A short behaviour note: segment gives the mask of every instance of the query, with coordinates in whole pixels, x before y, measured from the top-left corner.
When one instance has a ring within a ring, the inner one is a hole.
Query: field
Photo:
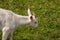
[[[60,40],[60,0],[0,0],[0,8],[1,8],[5,9],[10,10],[20,15],[27,15],[27,9],[30,8],[32,13],[34,12],[38,18],[38,27],[34,29],[32,26],[24,25],[21,26],[15,30],[13,36],[14,34],[13,40]],[[1,36],[2,32],[0,31],[0,40],[1,40],[1,39],[2,34]]]

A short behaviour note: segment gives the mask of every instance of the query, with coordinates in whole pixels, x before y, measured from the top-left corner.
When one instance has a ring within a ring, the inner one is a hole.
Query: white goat
[[[0,28],[2,31],[2,40],[7,40],[8,35],[10,35],[10,39],[8,40],[12,40],[13,34],[13,30],[19,26],[20,25],[26,25],[24,24],[30,25],[34,27],[37,27],[38,26],[36,17],[34,16],[36,15],[32,15],[29,8],[28,9],[28,16],[26,16],[18,15],[11,11],[3,9],[0,8]]]

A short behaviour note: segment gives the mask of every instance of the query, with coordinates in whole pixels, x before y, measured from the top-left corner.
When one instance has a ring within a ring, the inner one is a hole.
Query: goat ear
[[[29,7],[28,10],[28,15],[31,16],[31,13]]]
[[[31,21],[33,18],[31,15],[30,17]]]

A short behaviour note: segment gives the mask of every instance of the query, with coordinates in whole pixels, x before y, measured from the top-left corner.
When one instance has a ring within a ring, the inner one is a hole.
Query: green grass
[[[20,27],[15,30],[13,39],[16,40],[60,40],[60,0],[0,0],[0,8],[2,8],[10,10],[20,15],[27,15],[27,12],[28,6],[31,10],[31,12],[34,12],[38,18],[38,24],[39,24],[37,28],[35,30],[33,27],[27,26],[24,25]],[[0,40],[1,40],[1,34],[3,33],[0,33]]]

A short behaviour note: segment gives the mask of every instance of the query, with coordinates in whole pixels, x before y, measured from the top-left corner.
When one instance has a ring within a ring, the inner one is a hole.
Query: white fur
[[[31,13],[29,7],[28,10],[28,15],[31,16]]]
[[[36,21],[35,17],[33,21],[30,20],[30,16],[26,16],[18,15],[11,11],[3,9],[0,8],[0,30],[2,30],[2,40],[7,40],[8,35],[10,35],[10,40],[12,40],[13,34],[14,29],[21,25],[26,25],[24,24],[30,25],[36,27],[37,27],[37,24],[33,23]],[[31,15],[30,10],[29,8],[28,11],[28,15]]]

